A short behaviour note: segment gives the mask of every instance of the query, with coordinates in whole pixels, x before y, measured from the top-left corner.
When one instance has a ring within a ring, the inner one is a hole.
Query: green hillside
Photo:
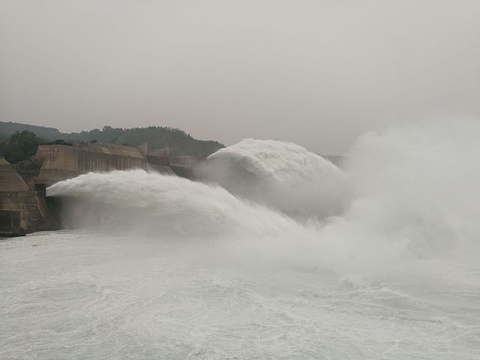
[[[61,133],[58,129],[46,127],[7,122],[0,122],[0,138],[10,136],[17,131],[21,132],[25,130],[31,131],[41,138],[52,141],[58,140],[73,141],[82,141],[89,142],[93,141],[104,142],[134,146],[138,146],[144,143],[148,143],[148,147],[150,151],[162,148],[169,147],[172,155],[182,155],[207,156],[225,146],[217,141],[212,141],[198,140],[181,130],[167,127],[150,127],[125,129],[106,126],[101,129],[96,129],[89,131],[83,131],[79,133]]]

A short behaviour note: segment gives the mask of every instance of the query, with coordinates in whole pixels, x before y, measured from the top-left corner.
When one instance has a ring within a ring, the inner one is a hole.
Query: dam
[[[58,182],[92,172],[102,173],[117,170],[143,169],[167,175],[193,178],[193,168],[203,159],[193,156],[170,156],[168,148],[148,152],[147,144],[136,147],[105,143],[75,143],[73,144],[64,144],[42,145],[38,147],[35,158],[40,160],[42,164],[38,175],[31,182],[27,183],[4,158],[0,158],[0,236],[17,236],[41,230],[51,230],[56,229],[60,226],[57,219],[57,204],[46,196],[46,188]]]

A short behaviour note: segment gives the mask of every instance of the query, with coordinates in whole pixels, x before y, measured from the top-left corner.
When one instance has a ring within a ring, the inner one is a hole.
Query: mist
[[[250,137],[294,142],[313,152],[325,154],[343,154],[361,133],[439,115],[480,115],[480,77],[480,3],[474,0],[446,1],[333,1],[188,1],[83,1],[79,2],[7,0],[0,3],[0,43],[3,50],[0,59],[0,120],[58,127],[61,131],[76,131],[108,125],[119,127],[162,125],[180,128],[199,138],[218,140],[230,145]]]

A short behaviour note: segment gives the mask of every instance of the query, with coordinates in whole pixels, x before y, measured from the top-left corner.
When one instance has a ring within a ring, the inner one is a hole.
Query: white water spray
[[[319,155],[314,154],[295,144],[277,141],[247,139],[233,146],[220,150],[209,157],[204,165],[198,172],[201,179],[219,184],[233,194],[274,208],[289,213],[298,213],[307,216],[317,215],[323,217],[339,213],[343,207],[347,189],[345,186],[346,176],[340,169]]]

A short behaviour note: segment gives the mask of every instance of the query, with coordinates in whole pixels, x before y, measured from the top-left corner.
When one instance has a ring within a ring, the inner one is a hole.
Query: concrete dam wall
[[[36,182],[48,185],[89,172],[106,172],[116,170],[124,170],[140,168],[145,169],[147,164],[146,155],[140,149],[117,145],[109,144],[89,145],[91,144],[78,144],[73,146],[61,145],[49,145],[39,146],[36,157],[43,160],[43,164],[39,175]]]

